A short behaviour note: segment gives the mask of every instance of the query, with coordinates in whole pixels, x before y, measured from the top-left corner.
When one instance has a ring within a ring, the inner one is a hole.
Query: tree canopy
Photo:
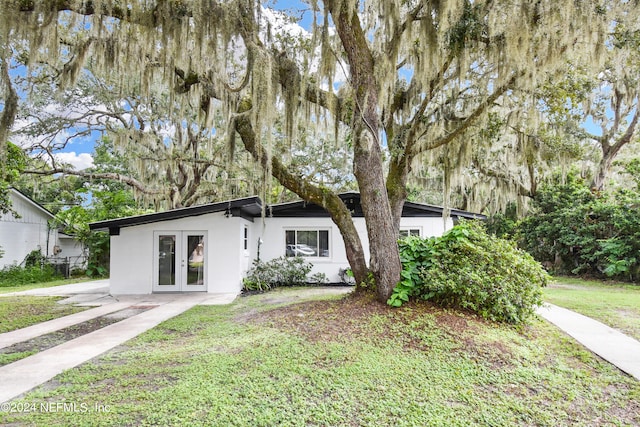
[[[495,114],[507,121],[523,118],[534,126],[536,103],[532,94],[539,85],[563,74],[569,61],[589,67],[603,64],[614,16],[624,16],[618,8],[638,9],[635,1],[624,2],[592,0],[438,1],[339,0],[309,1],[300,12],[313,18],[309,29],[296,26],[297,13],[279,11],[252,0],[209,1],[191,0],[142,1],[82,0],[43,1],[3,0],[0,22],[0,60],[4,106],[0,129],[0,142],[15,118],[17,94],[10,77],[10,69],[21,61],[28,67],[30,80],[47,79],[60,92],[74,87],[85,74],[99,81],[120,100],[124,113],[130,113],[115,142],[130,150],[151,138],[157,146],[168,143],[155,127],[167,129],[172,136],[197,135],[204,141],[224,141],[231,160],[238,138],[262,170],[260,182],[267,183],[270,175],[292,192],[327,209],[342,235],[356,280],[363,283],[372,272],[380,300],[386,300],[401,275],[397,241],[399,223],[410,177],[432,165],[443,172],[446,204],[451,187],[474,184],[474,177],[462,173],[493,140],[486,133],[487,124]],[[362,199],[370,250],[368,264],[351,216],[333,188],[317,178],[315,170],[296,163],[296,153],[309,151],[303,144],[311,144],[322,152],[347,152]],[[535,138],[524,138],[518,152],[523,157],[539,150]],[[200,150],[210,154],[211,147],[205,143]],[[136,116],[134,110],[152,114]]]

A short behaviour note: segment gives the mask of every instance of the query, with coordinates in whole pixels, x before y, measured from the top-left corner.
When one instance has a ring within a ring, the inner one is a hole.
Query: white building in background
[[[18,216],[8,213],[0,216],[0,249],[4,252],[0,260],[0,269],[10,265],[21,265],[29,253],[39,249],[44,256],[49,258],[66,259],[73,266],[84,262],[84,247],[71,236],[62,233],[49,225],[54,215],[36,202],[16,189],[10,189],[12,208]]]
[[[243,280],[255,259],[266,261],[283,256],[302,256],[314,265],[311,273],[324,273],[331,282],[341,282],[340,271],[349,267],[341,234],[325,210],[319,206],[301,201],[266,206],[266,215],[262,218],[262,201],[257,197],[240,199],[100,222],[90,224],[90,229],[109,231],[111,244],[110,275],[110,293],[115,294],[146,294],[160,292],[182,292],[197,291],[213,293],[240,293]],[[401,219],[400,235],[439,236],[459,218],[485,218],[481,215],[452,209],[445,228],[442,207],[406,202]],[[361,238],[365,254],[369,253],[367,233],[358,193],[345,193],[340,196],[350,211]]]

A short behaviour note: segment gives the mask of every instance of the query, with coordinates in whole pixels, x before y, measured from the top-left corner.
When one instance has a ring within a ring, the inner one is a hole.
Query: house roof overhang
[[[292,202],[270,205],[266,207],[266,215],[272,217],[329,217],[329,213],[321,206],[303,201]],[[443,207],[427,204],[411,202],[405,202],[402,213],[402,217],[442,217],[444,211]],[[360,195],[357,191],[338,194],[351,213],[352,217],[364,217],[361,205]],[[455,219],[486,219],[485,215],[454,209],[449,209],[449,215]]]
[[[118,235],[121,228],[184,218],[219,212],[223,212],[230,216],[239,216],[251,221],[255,218],[262,216],[262,201],[256,196],[190,207],[161,212],[96,222],[89,224],[90,230],[99,231],[109,231],[111,235]],[[304,217],[312,218],[329,217],[329,213],[319,205],[302,201],[268,205],[265,212],[267,217]],[[405,202],[402,217],[442,217],[445,208],[433,205],[411,202]],[[352,217],[364,217],[360,201],[360,194],[355,191],[338,194],[351,213]],[[454,220],[462,218],[469,219],[486,219],[485,215],[450,208],[449,214]]]
[[[109,231],[111,235],[118,235],[121,228],[191,217],[213,213],[222,212],[230,216],[237,216],[245,218],[252,221],[255,217],[260,216],[262,209],[262,205],[261,200],[256,196],[251,197],[201,205],[171,210],[167,211],[96,222],[89,224],[90,230],[97,231]]]

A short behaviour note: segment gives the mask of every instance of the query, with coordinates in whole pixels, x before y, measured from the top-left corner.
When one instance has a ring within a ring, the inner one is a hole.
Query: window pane
[[[400,230],[399,233],[400,238],[404,238],[410,236],[415,236],[420,237],[420,230],[418,229],[402,229],[404,230]]]
[[[314,257],[329,257],[329,230],[286,230],[285,233],[286,246],[285,255],[289,257],[293,256]]]
[[[296,255],[294,250],[296,241],[295,238],[296,232],[293,230],[287,230],[286,233],[286,248],[285,255],[289,257],[295,256]]]
[[[329,257],[329,234],[327,230],[322,230],[318,232],[319,236],[319,256],[322,257]]]
[[[294,249],[295,255],[300,256],[317,256],[318,246],[318,232],[314,230],[315,231],[302,231],[300,230],[296,232],[297,238],[296,244]]]

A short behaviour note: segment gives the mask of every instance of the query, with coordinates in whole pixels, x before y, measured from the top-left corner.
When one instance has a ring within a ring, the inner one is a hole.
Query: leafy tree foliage
[[[91,222],[150,212],[140,202],[135,200],[134,194],[130,186],[117,180],[101,178],[106,174],[128,173],[126,157],[116,149],[109,139],[102,139],[95,144],[93,175],[87,172],[87,176],[58,176],[25,174],[16,182],[16,186],[21,190],[55,214],[53,226],[59,227],[66,233],[72,235],[86,247],[89,254],[87,273],[91,276],[104,276],[108,274],[109,260],[109,237],[107,233],[90,232],[88,225]],[[37,168],[43,161],[39,159],[28,159],[28,167]]]
[[[5,214],[13,212],[11,208],[11,201],[9,197],[9,191],[11,186],[13,186],[18,179],[25,168],[27,160],[22,150],[14,144],[7,142],[6,162],[2,166],[0,170],[0,214]]]
[[[521,245],[537,259],[556,272],[568,274],[582,274],[609,277],[624,280],[638,281],[640,272],[640,196],[639,189],[621,189],[609,192],[593,192],[586,181],[574,173],[568,176],[566,182],[544,187],[534,199],[531,212],[518,226],[518,234]],[[628,168],[630,173],[637,172],[635,160]]]
[[[94,188],[91,194],[91,204],[87,207],[80,205],[70,207],[57,213],[55,219],[58,224],[63,227],[64,232],[73,235],[88,248],[89,256],[86,273],[90,276],[108,276],[109,260],[109,237],[107,232],[90,232],[88,223],[149,212],[138,208],[131,191],[127,189],[117,189],[113,190],[106,188],[99,190]]]

